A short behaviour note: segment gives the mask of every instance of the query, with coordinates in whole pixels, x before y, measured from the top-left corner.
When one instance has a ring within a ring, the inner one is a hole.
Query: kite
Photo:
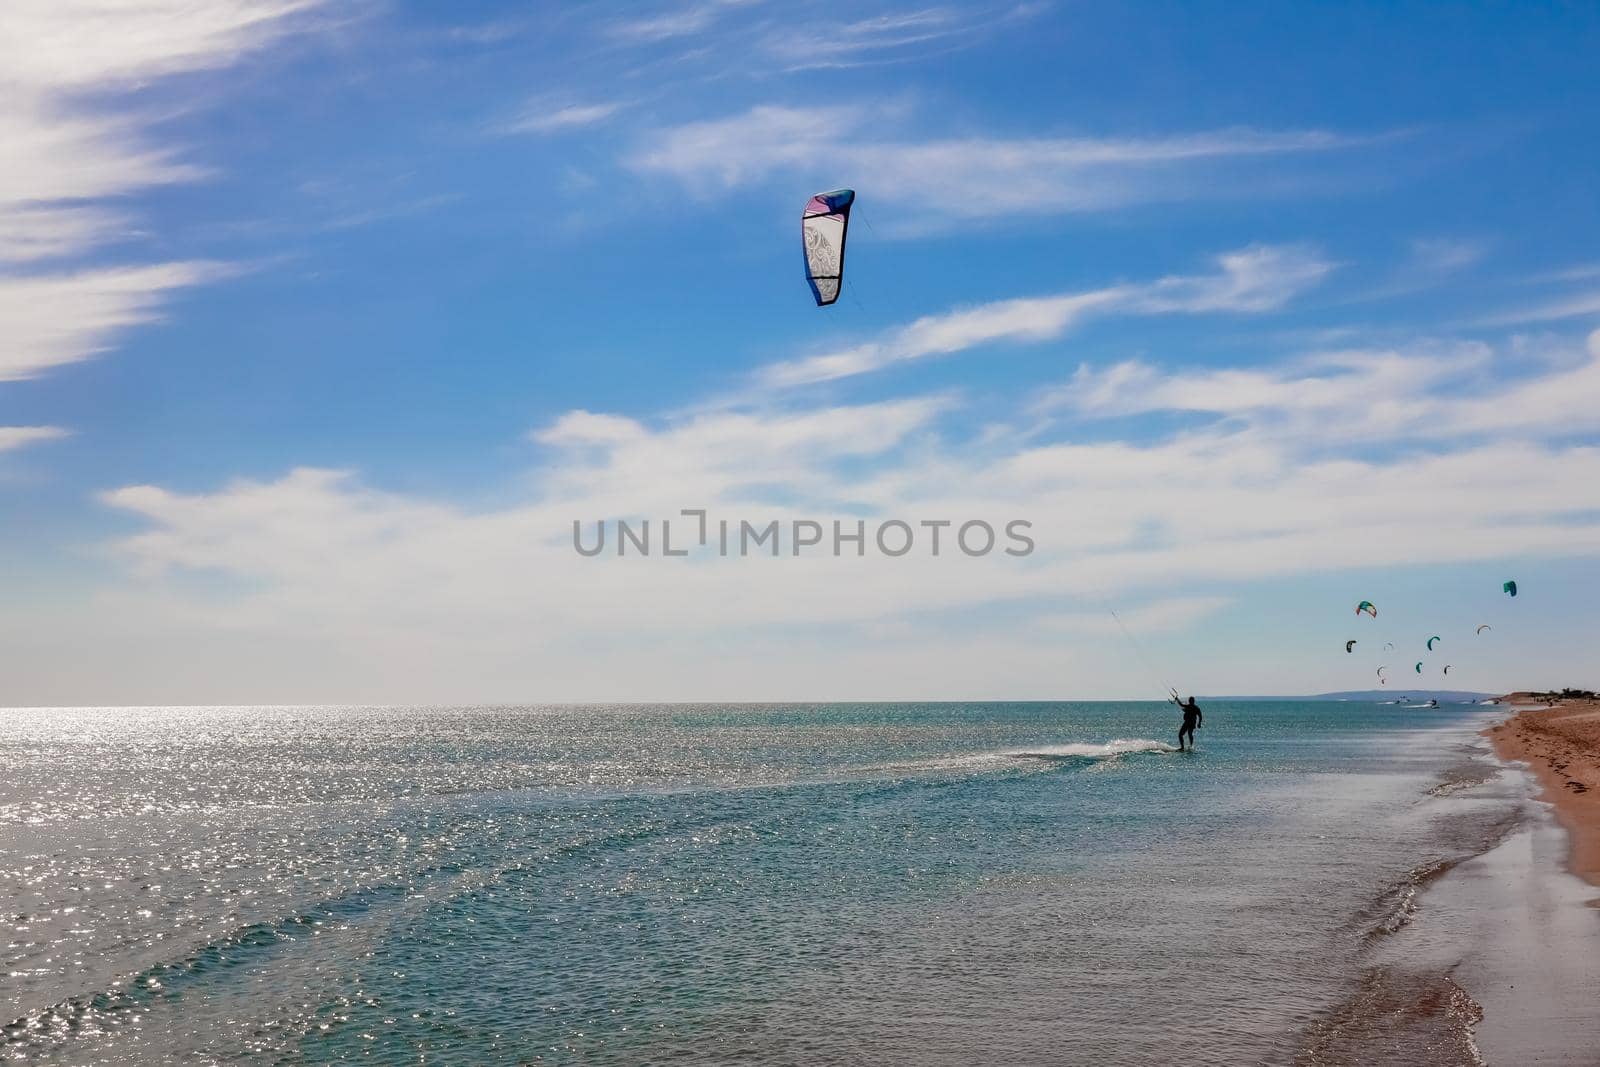
[[[1504,582],[1502,587],[1504,592],[1513,597],[1517,596],[1517,583],[1513,580],[1508,580]]]
[[[1356,606],[1356,614],[1368,613],[1373,618],[1377,618],[1377,608],[1371,601],[1363,600]]]
[[[1443,669],[1443,674],[1448,675],[1451,668],[1451,665],[1446,664]]]
[[[1440,636],[1436,635],[1429,638],[1427,642],[1427,648],[1430,652],[1434,649],[1434,645],[1441,640]]]
[[[1357,643],[1357,641],[1353,639],[1346,641],[1345,646],[1347,654],[1352,652],[1354,647]]]
[[[1488,624],[1480,624],[1476,630],[1476,634],[1481,635],[1486,630],[1490,630],[1493,628]]]
[[[1423,665],[1422,661],[1418,661],[1415,665],[1415,672],[1419,675],[1423,673]]]
[[[818,306],[830,305],[837,300],[842,286],[842,274],[849,215],[855,196],[854,190],[841,189],[815,195],[806,204],[802,219],[803,248],[807,279]]]

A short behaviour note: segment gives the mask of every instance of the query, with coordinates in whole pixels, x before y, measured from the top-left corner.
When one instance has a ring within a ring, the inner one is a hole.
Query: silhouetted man
[[[1193,696],[1189,696],[1186,701],[1180,700],[1177,692],[1173,690],[1171,700],[1180,707],[1183,713],[1183,720],[1179,735],[1179,751],[1185,751],[1184,739],[1187,734],[1190,749],[1194,748],[1194,731],[1203,721],[1203,715]]]

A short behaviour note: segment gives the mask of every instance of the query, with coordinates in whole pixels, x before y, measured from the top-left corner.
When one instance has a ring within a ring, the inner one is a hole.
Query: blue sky
[[[0,40],[0,509],[7,703],[1064,697],[1153,695],[1156,683],[1104,610],[1114,604],[1171,681],[1205,693],[1365,687],[1377,662],[1341,651],[1450,631],[1463,687],[1591,683],[1600,546],[1600,146],[1599,13],[1584,5],[813,5],[728,0],[654,5],[334,4],[305,0],[129,0],[119,5],[21,0]],[[571,550],[571,520],[669,515],[699,505],[731,518],[1027,518],[1040,547],[1027,559],[584,560]],[[812,192],[856,188],[844,297],[817,310],[801,277],[797,214]],[[1351,610],[1365,596],[1385,609],[1362,633]],[[1490,620],[1494,643],[1454,638]]]

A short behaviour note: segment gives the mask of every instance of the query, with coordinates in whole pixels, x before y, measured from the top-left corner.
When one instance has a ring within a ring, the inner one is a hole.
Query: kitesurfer
[[[1185,751],[1184,739],[1187,734],[1190,749],[1194,748],[1194,730],[1203,723],[1203,714],[1192,695],[1185,700],[1181,700],[1177,692],[1173,689],[1171,697],[1172,702],[1178,705],[1183,713],[1183,720],[1179,735],[1179,751]]]

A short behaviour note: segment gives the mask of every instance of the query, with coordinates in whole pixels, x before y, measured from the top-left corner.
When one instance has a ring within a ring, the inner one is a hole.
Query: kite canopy
[[[1504,582],[1502,587],[1504,592],[1513,597],[1517,596],[1517,583],[1513,580],[1508,580]]]
[[[1354,647],[1357,643],[1357,641],[1353,639],[1346,641],[1345,648],[1347,653],[1351,653]]]
[[[1443,669],[1443,674],[1448,675],[1451,668],[1451,665],[1446,664]]]
[[[1396,648],[1393,642],[1386,642],[1384,646],[1384,651],[1392,651]]]
[[[837,300],[842,286],[842,272],[849,214],[855,195],[853,190],[841,189],[814,195],[806,204],[802,219],[803,248],[807,279],[818,306],[830,305]]]
[[[1422,661],[1418,661],[1415,665],[1415,671],[1418,675],[1423,673],[1423,665]]]
[[[1375,618],[1377,617],[1377,608],[1373,603],[1367,600],[1363,600],[1356,606],[1356,614],[1366,613]]]
[[[1481,635],[1486,630],[1493,629],[1489,624],[1481,624],[1476,628],[1476,633]]]
[[[1377,675],[1381,678],[1386,670],[1387,670],[1387,666],[1379,666],[1376,671]]]
[[[1429,638],[1427,642],[1427,648],[1430,652],[1434,649],[1434,645],[1441,640],[1440,636],[1436,635]]]

